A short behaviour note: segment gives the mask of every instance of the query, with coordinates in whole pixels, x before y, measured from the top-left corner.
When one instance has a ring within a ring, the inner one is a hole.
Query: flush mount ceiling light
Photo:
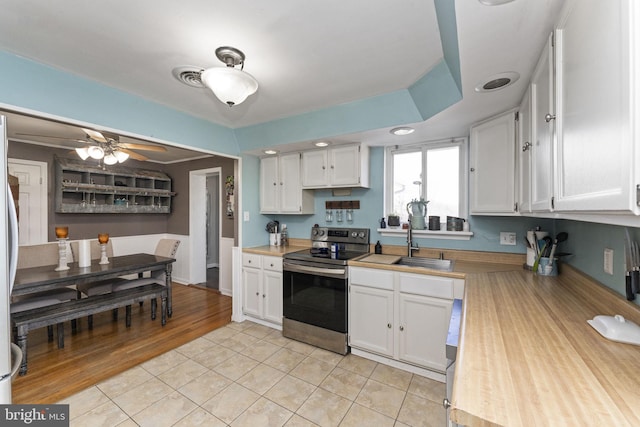
[[[257,91],[258,87],[258,83],[254,77],[243,71],[245,57],[244,53],[233,47],[224,46],[216,49],[216,57],[226,65],[226,67],[214,67],[203,71],[200,77],[205,86],[212,90],[214,94],[218,99],[231,107],[239,104],[246,100],[251,95]],[[234,67],[241,65],[240,70]]]
[[[511,2],[515,0],[480,0],[478,1],[484,5],[491,6],[495,6],[505,4]]]
[[[272,155],[277,154],[277,151],[276,150],[268,149],[263,151],[265,152],[264,153],[268,155]]]
[[[518,72],[505,72],[494,75],[490,77],[486,80],[476,85],[475,90],[477,92],[490,92],[510,86],[518,80],[520,76]]]
[[[329,144],[329,142],[323,141],[319,141],[314,143],[314,145],[317,147],[327,147]]]
[[[414,128],[408,127],[397,127],[390,130],[390,133],[394,135],[401,136],[408,135],[414,132],[415,130]]]

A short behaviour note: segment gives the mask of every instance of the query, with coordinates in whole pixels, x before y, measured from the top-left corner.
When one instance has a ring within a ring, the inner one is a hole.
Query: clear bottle
[[[288,235],[288,231],[286,225],[287,224],[282,224],[282,226],[280,236],[280,245],[283,246],[288,246],[289,244]]]

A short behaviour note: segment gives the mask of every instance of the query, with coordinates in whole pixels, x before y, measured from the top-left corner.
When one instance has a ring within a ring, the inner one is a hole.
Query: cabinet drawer
[[[413,274],[407,274],[401,273],[399,276],[399,290],[400,292],[446,299],[453,299],[454,285],[454,279],[450,278]]]
[[[243,253],[243,266],[246,267],[261,268],[261,256],[256,254]]]
[[[282,272],[282,265],[283,261],[281,257],[263,256],[262,262],[262,266],[264,270],[268,270],[273,271]]]
[[[351,284],[353,284],[375,288],[381,289],[394,290],[394,274],[392,271],[388,271],[376,269],[371,269],[355,267],[349,267],[349,279]]]

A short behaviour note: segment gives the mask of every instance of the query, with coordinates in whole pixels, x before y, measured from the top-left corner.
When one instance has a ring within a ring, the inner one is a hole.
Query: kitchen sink
[[[406,266],[427,268],[436,270],[445,271],[452,271],[454,264],[453,260],[443,259],[430,258],[414,257],[403,257],[394,264],[398,265],[402,265]]]

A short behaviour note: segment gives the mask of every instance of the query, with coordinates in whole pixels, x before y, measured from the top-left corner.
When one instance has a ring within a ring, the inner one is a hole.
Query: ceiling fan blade
[[[127,143],[119,142],[117,146],[128,149],[132,149],[150,151],[162,152],[166,152],[168,150],[164,147],[160,146],[150,145],[131,143]]]
[[[90,138],[100,142],[106,143],[107,139],[104,137],[102,133],[91,129],[82,128],[82,129]]]
[[[130,157],[131,158],[140,161],[144,161],[148,160],[148,158],[140,154],[125,148],[119,148],[119,151],[121,151],[129,155]]]
[[[83,139],[78,139],[65,137],[61,137],[46,135],[35,134],[19,133],[14,134],[17,136],[24,136],[37,137],[51,139],[57,139],[71,142],[90,143],[91,143],[91,141]]]

